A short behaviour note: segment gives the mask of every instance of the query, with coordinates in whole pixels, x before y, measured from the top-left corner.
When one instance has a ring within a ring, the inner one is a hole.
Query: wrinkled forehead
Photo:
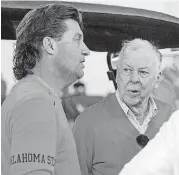
[[[143,47],[141,48],[140,48],[132,50],[130,49],[126,49],[124,53],[119,56],[122,58],[120,58],[123,63],[130,64],[132,66],[136,66],[134,65],[141,67],[139,66],[144,67],[144,66],[147,67],[152,66],[156,64],[160,64],[159,58],[160,60],[159,56],[155,50],[149,47]]]

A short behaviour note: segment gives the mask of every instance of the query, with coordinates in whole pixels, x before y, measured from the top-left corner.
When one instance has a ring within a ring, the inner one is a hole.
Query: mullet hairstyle
[[[65,20],[70,19],[77,21],[81,29],[83,29],[83,27],[81,15],[76,8],[67,4],[57,3],[55,4],[51,4],[39,6],[39,7],[35,9],[28,12],[22,20],[18,26],[16,30],[16,46],[14,51],[13,62],[13,71],[16,79],[19,80],[26,76],[28,74],[33,74],[31,69],[35,67],[37,61],[41,60],[40,53],[40,48],[42,44],[43,38],[48,36],[55,39],[59,41],[63,35],[67,28],[64,22]]]

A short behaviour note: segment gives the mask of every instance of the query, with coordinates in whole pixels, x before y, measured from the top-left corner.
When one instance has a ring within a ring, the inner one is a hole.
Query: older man
[[[65,175],[81,175],[77,154],[75,142],[70,128],[63,110],[59,96],[62,89],[85,75],[83,71],[84,66],[85,56],[90,53],[83,41],[83,34],[81,28],[81,19],[77,10],[69,4],[50,4],[42,6],[30,11],[22,20],[16,30],[16,37],[17,39],[14,58],[14,74],[18,82],[4,102],[2,108],[2,167],[2,175],[12,175],[52,175],[56,174]]]
[[[92,107],[88,109],[77,118],[74,129],[74,134],[77,146],[77,149],[82,175],[87,175],[91,174],[96,175],[117,175],[125,164],[130,160],[146,145],[148,141],[154,137],[163,123],[168,120],[169,117],[173,111],[172,107],[151,97],[151,93],[153,89],[158,87],[159,85],[161,74],[160,69],[162,58],[158,50],[148,41],[139,39],[135,39],[124,43],[123,47],[120,53],[120,58],[118,63],[117,76],[117,82],[118,88],[116,92]]]

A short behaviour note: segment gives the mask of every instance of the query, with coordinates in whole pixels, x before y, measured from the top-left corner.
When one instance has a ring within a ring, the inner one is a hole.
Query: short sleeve
[[[35,98],[24,102],[19,104],[13,109],[11,118],[10,122],[11,142],[11,155],[10,159],[12,171],[13,175],[22,175],[30,172],[37,171],[46,171],[53,175],[54,170],[56,150],[56,138],[57,140],[56,131],[57,131],[56,126],[56,120],[54,107],[52,101],[46,99],[42,97],[38,97],[40,98]]]

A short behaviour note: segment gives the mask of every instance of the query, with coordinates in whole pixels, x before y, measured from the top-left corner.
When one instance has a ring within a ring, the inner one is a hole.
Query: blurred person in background
[[[1,132],[2,140],[2,175],[9,175],[11,174],[16,175],[66,175],[70,174],[77,175],[81,174],[76,150],[76,146],[73,135],[68,123],[61,103],[60,94],[63,88],[67,87],[78,79],[83,77],[84,73],[83,69],[84,67],[85,56],[89,55],[89,50],[83,41],[82,23],[80,14],[77,9],[72,6],[67,4],[58,3],[40,6],[28,12],[17,27],[16,32],[16,45],[14,57],[14,65],[13,69],[15,77],[19,81],[7,97],[2,106],[2,128]]]
[[[128,163],[127,163],[119,174],[120,175],[178,175],[179,173],[179,110],[175,112],[174,112],[168,122],[164,123],[160,130],[156,135],[143,150],[142,150]]]
[[[79,81],[75,83],[73,87],[74,87],[74,93],[72,97],[73,100],[75,104],[76,108],[78,112],[78,115],[82,112],[88,107],[92,105],[88,104],[87,103],[86,95],[85,91],[86,91],[84,83],[83,83]]]
[[[179,55],[176,55],[172,58],[174,58],[173,67],[175,74],[175,78],[173,79],[174,89],[176,95],[175,104],[176,109],[179,109]]]
[[[173,106],[175,109],[179,109],[179,103],[178,105],[179,97],[179,60],[178,56],[174,56],[173,59],[173,64],[169,67],[165,67],[162,72],[163,77],[161,82],[159,88],[155,89],[153,95],[158,99]]]
[[[86,109],[90,107],[103,99],[103,97],[101,96],[91,96],[86,94],[86,87],[84,83],[79,81],[74,84],[74,89],[75,91],[72,97],[72,98],[76,105],[76,107],[79,113],[83,112]]]
[[[159,129],[165,121],[168,121],[169,117],[173,111],[173,107],[150,96],[154,89],[159,87],[161,76],[161,68],[162,56],[156,47],[148,41],[140,39],[133,39],[135,40],[125,42],[120,53],[117,70],[117,75],[116,79],[117,83],[117,91],[100,102],[89,108],[79,115],[79,116],[76,120],[74,127],[74,136],[76,141],[78,156],[82,173],[82,175],[91,175],[89,174],[98,175],[114,175],[118,174],[124,165],[128,162],[155,136]]]
[[[74,93],[70,95],[71,94],[67,93],[67,89],[66,87],[65,92],[62,98],[62,104],[66,115],[68,120],[71,127],[72,129],[74,124],[74,123],[78,115],[82,112],[87,108],[93,105],[103,99],[102,98],[101,96],[90,96],[86,95],[86,88],[84,83],[80,81],[78,81],[74,83],[73,88],[74,89]],[[67,94],[69,95],[64,95]]]
[[[78,94],[82,95],[86,95],[85,94],[86,89],[84,83],[79,81],[75,83],[74,84],[73,88],[74,86],[74,95],[78,95]]]
[[[6,93],[7,87],[6,83],[2,76],[1,77],[1,105],[2,105],[6,97]]]

